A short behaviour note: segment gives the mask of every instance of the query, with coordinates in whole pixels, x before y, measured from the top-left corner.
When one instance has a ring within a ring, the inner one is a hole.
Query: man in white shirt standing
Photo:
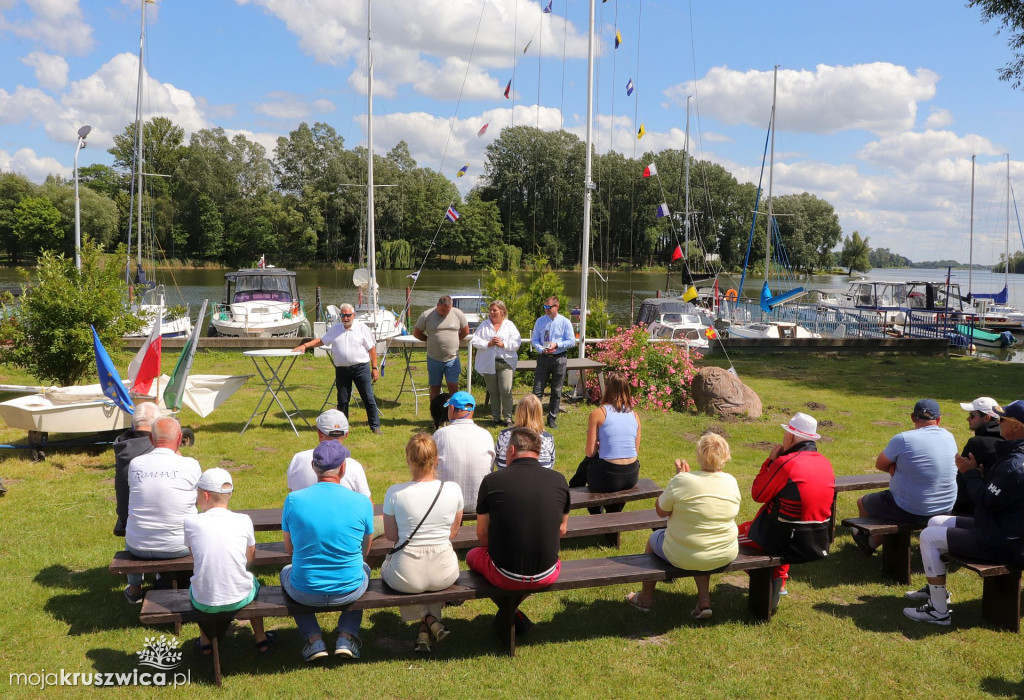
[[[181,429],[177,420],[171,417],[163,417],[153,423],[151,437],[154,447],[151,452],[134,458],[128,466],[129,508],[125,539],[127,551],[140,559],[169,559],[187,556],[190,552],[184,541],[183,524],[185,517],[196,513],[196,486],[201,476],[201,467],[195,459],[181,456],[178,452],[181,442]],[[143,574],[129,574],[125,597],[132,603],[142,603]]]
[[[475,513],[477,498],[481,481],[490,472],[495,453],[494,440],[488,431],[474,423],[475,398],[465,390],[454,393],[446,404],[450,423],[434,433],[438,456],[437,476],[443,481],[453,481],[459,484],[463,494],[465,513]]]
[[[300,352],[323,345],[328,346],[336,369],[336,378],[338,409],[348,417],[353,382],[366,409],[369,426],[374,434],[381,434],[380,417],[373,391],[373,384],[379,377],[378,361],[375,338],[369,327],[356,320],[353,305],[343,303],[340,308],[341,323],[336,323],[321,337],[297,346],[293,351]]]

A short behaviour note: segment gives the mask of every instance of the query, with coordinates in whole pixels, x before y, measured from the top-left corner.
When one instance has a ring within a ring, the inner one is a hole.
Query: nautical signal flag
[[[687,302],[692,301],[698,297],[698,293],[695,287],[691,285],[684,293],[682,296],[682,301]]]
[[[666,203],[663,203],[658,206],[656,213],[656,218],[660,218],[669,216],[669,209]],[[673,261],[677,258],[673,257]]]
[[[705,330],[705,336],[709,339],[717,339],[718,335],[715,329],[709,326]]]
[[[489,126],[489,123],[486,123],[478,130],[477,135],[479,137],[483,136],[486,132]]]
[[[463,177],[467,172],[469,165],[470,164],[466,164],[458,171],[457,176],[458,177]]]
[[[543,13],[547,13],[548,14],[552,13],[552,6],[553,0],[549,0],[548,4],[546,6],[543,10]]]
[[[622,39],[621,34],[619,30],[616,30],[615,37],[615,46],[616,50],[622,43]]]
[[[627,96],[631,96],[634,90],[634,85],[633,80],[629,79],[626,86],[626,92]]]
[[[506,99],[510,99],[511,81],[512,83],[511,78],[508,82],[506,87],[504,91],[504,96]]]
[[[670,262],[674,262],[680,259],[684,256],[683,255],[681,247],[677,243],[677,246],[671,255]]]
[[[457,221],[460,217],[460,214],[455,210],[453,206],[449,206],[446,212],[445,218],[453,223]]]
[[[645,127],[643,123],[642,123],[639,128],[637,134],[637,139],[640,139],[644,137],[646,133]]]
[[[652,176],[657,176],[658,172],[656,166],[653,162],[644,169],[642,174],[644,178],[648,178]]]
[[[523,54],[525,55],[529,47],[532,43],[532,36],[531,38],[527,43],[523,50]]]

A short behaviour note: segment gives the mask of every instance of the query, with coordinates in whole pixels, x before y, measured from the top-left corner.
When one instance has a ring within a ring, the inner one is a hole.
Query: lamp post
[[[79,151],[87,145],[85,140],[91,129],[91,125],[84,125],[78,131],[78,142],[75,153],[74,160],[74,183],[75,205],[75,264],[77,270],[81,271],[81,256],[80,252],[81,246],[80,200],[79,195],[78,162]]]

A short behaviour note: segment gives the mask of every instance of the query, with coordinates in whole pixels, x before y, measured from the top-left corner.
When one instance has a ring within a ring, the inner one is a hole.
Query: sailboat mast
[[[686,113],[685,152],[685,208],[684,231],[685,250],[684,261],[684,268],[688,270],[689,266],[690,217],[690,162],[691,164],[689,139],[690,129],[690,101],[692,96],[687,96]],[[688,283],[693,280],[687,280]]]
[[[769,181],[767,201],[766,249],[765,254],[765,279],[767,283],[769,275],[771,255],[771,242],[773,231],[773,216],[772,203],[773,181],[774,148],[776,125],[776,105],[778,64],[774,67],[773,94],[770,124],[771,139],[769,169]]]
[[[969,232],[969,257],[968,280],[968,296],[972,291],[973,257],[973,233],[974,211],[975,170],[975,165],[976,155],[972,155],[971,160],[971,198],[970,209]]]
[[[579,356],[584,359],[586,352],[586,332],[588,297],[589,251],[591,224],[592,194],[594,186],[592,182],[592,158],[593,92],[595,22],[595,0],[589,0],[587,105],[586,143],[582,242],[581,261],[581,288],[579,332]]]
[[[373,63],[371,23],[371,0],[367,0],[367,259],[369,271],[369,308],[375,323],[377,319],[377,290],[375,260],[374,185],[373,154]]]
[[[1008,152],[1006,155],[1006,164],[1007,168],[1006,175],[1006,229],[1004,258],[1005,262],[1004,267],[1004,288],[1008,293],[1009,267],[1010,262],[1009,253],[1010,209],[1011,192],[1010,171],[1010,158]]]
[[[144,159],[144,141],[142,133],[142,111],[144,68],[145,30],[146,24],[146,0],[141,1],[141,21],[139,55],[136,112],[135,122],[137,183],[136,192],[137,220],[137,271],[142,265],[142,202]]]

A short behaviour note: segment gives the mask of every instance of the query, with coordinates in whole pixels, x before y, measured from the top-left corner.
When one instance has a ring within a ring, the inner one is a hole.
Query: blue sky
[[[691,134],[694,155],[723,165],[743,181],[756,179],[771,105],[772,66],[779,64],[775,193],[810,192],[833,202],[846,236],[858,229],[876,247],[885,247],[916,260],[968,257],[970,156],[977,153],[974,260],[991,263],[1002,252],[1005,229],[1006,152],[1011,155],[1011,178],[1024,197],[1024,94],[996,78],[1009,56],[1005,38],[959,2],[889,2],[614,0],[598,5],[595,143],[601,152],[613,148],[628,155],[683,146],[686,95],[694,95]],[[587,1],[554,0],[551,15],[540,12],[547,0],[374,0],[375,150],[382,153],[404,138],[419,163],[453,176],[467,162],[470,175],[457,181],[464,193],[483,171],[485,146],[511,123],[584,132]],[[327,121],[353,146],[365,142],[365,3],[358,0],[160,0],[147,6],[146,118],[162,113],[190,132],[215,125],[259,141],[271,154],[276,140],[302,122]],[[140,0],[0,0],[0,168],[41,181],[50,171],[70,176],[77,127],[91,123],[93,132],[79,163],[111,162],[105,150],[134,115]],[[616,26],[624,38],[619,50],[611,48]],[[634,137],[639,121],[648,133],[639,143]],[[1010,250],[1021,249],[1014,223]],[[513,77],[513,100],[501,95]],[[629,78],[637,88],[631,98],[624,93]],[[485,137],[475,135],[483,123],[491,124]]]

